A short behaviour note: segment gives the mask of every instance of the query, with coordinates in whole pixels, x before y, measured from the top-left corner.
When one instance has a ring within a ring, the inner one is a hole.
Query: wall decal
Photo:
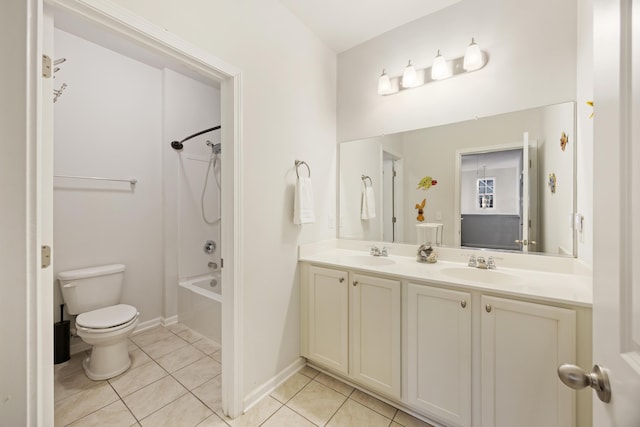
[[[433,186],[437,185],[438,181],[429,176],[424,176],[420,181],[417,186],[417,189],[427,190],[432,186]]]
[[[556,194],[557,180],[555,173],[550,173],[549,176],[548,185],[552,194]]]
[[[565,132],[562,132],[562,134],[560,140],[560,145],[563,152],[564,152],[568,143],[568,137]]]

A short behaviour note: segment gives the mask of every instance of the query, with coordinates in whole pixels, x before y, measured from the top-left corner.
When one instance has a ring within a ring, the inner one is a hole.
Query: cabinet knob
[[[467,303],[466,300],[462,300],[460,304],[461,304],[461,306],[463,309],[466,308]]]
[[[353,285],[354,287],[358,285],[358,281],[353,281]]]
[[[343,278],[345,277],[340,277],[339,280],[340,283],[343,283],[345,279]]]
[[[492,310],[492,306],[490,304],[486,304],[485,309],[487,313],[490,313]]]

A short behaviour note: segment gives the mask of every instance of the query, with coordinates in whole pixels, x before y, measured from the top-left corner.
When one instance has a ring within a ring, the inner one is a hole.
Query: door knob
[[[600,400],[605,403],[609,403],[611,399],[611,389],[608,375],[604,369],[598,365],[594,365],[591,373],[587,373],[581,368],[575,365],[569,364],[564,364],[558,367],[558,375],[562,382],[569,387],[577,390],[585,388],[589,386],[595,390]]]

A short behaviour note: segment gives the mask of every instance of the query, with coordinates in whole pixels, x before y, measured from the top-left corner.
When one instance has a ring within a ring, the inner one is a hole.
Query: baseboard
[[[163,326],[167,326],[178,323],[178,315],[174,315],[167,318],[163,318],[161,319],[161,323]]]
[[[267,396],[274,390],[306,365],[306,359],[300,357],[276,375],[255,389],[246,396],[243,402],[243,413],[249,411],[254,405]]]

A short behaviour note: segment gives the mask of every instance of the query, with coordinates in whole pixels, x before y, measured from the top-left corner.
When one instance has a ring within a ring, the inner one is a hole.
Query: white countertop
[[[501,267],[499,261],[497,270],[486,270],[474,269],[463,262],[455,262],[461,257],[454,258],[456,261],[442,260],[432,264],[418,262],[414,256],[389,255],[387,262],[393,262],[386,265],[366,265],[367,257],[376,258],[361,250],[345,249],[324,244],[300,249],[299,260],[327,267],[342,268],[418,281],[426,281],[435,284],[453,286],[470,290],[485,291],[541,301],[591,307],[592,303],[592,277],[587,274],[579,274],[562,270],[546,271],[531,264],[533,269]],[[460,276],[466,275],[464,269],[475,270],[468,273],[476,274],[481,280],[469,280]],[[539,257],[537,263],[545,263],[544,258]],[[490,252],[481,255],[492,256]]]

